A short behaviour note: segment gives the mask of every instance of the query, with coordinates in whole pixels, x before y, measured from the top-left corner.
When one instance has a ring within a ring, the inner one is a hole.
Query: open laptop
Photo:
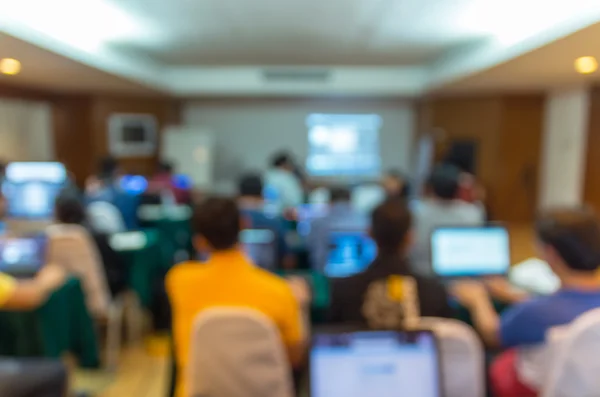
[[[9,218],[32,220],[51,219],[53,214],[56,196],[64,188],[67,176],[65,167],[61,163],[55,162],[12,162],[6,168],[6,176],[3,183],[2,189],[8,203],[7,214]]]
[[[46,259],[47,237],[40,235],[33,237],[7,237],[5,236],[0,238],[0,272],[8,274],[15,277],[22,278],[31,277],[35,275],[45,263]]]
[[[370,238],[365,230],[346,230],[338,229],[329,231],[329,244],[326,263],[325,264],[324,273],[329,277],[347,277],[363,271],[368,267],[375,258],[377,253],[377,249],[374,241]]]
[[[359,331],[355,332],[320,333],[314,334],[310,354],[310,397],[395,397],[399,396],[422,397],[441,397],[442,391],[440,353],[434,334],[430,331]]]
[[[241,231],[240,236],[240,241],[245,252],[254,264],[264,269],[272,271],[276,270],[277,266],[277,251],[275,235],[273,231],[266,229],[246,229]]]
[[[477,227],[441,227],[434,230],[431,235],[431,260],[433,271],[437,276],[446,278],[465,277],[476,277],[496,275],[506,275],[510,267],[510,253],[509,234],[505,227],[494,225]]]

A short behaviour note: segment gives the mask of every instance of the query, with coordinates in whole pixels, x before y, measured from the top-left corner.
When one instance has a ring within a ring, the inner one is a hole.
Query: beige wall
[[[582,200],[585,169],[586,146],[589,111],[589,90],[584,87],[574,88],[550,92],[546,98],[544,113],[544,129],[542,151],[542,164],[540,174],[540,185],[539,206],[543,208],[556,206],[581,204]]]

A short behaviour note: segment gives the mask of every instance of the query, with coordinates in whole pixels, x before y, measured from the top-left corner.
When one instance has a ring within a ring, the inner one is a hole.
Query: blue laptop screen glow
[[[146,178],[140,175],[126,175],[121,178],[120,182],[120,186],[122,190],[129,194],[135,195],[139,195],[145,192],[148,186],[148,182]]]
[[[396,397],[400,396],[421,397],[440,397],[439,362],[438,351],[433,334],[424,332],[410,335],[402,332],[374,331],[336,334],[318,334],[314,336],[310,357],[311,397]]]
[[[498,275],[505,274],[510,266],[510,255],[509,238],[507,230],[502,227],[452,227],[435,229],[431,237],[431,254],[433,271],[439,276],[448,277]]]
[[[43,219],[52,217],[56,197],[65,185],[67,175],[65,168],[62,164],[54,162],[15,162],[8,165],[6,169],[6,177],[2,186],[2,190],[8,204],[8,216],[16,218]]]
[[[325,268],[325,274],[330,277],[347,277],[365,270],[375,258],[377,253],[376,245],[368,235],[363,231],[331,231],[329,237],[329,249],[327,261]]]

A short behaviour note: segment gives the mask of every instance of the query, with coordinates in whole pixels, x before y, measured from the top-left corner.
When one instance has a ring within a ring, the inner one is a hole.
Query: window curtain
[[[0,99],[0,161],[4,162],[17,161],[49,161],[54,159],[53,137],[52,130],[52,115],[50,103],[5,99]]]

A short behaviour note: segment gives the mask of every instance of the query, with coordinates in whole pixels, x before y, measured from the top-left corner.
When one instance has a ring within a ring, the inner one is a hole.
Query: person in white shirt
[[[281,211],[292,209],[302,204],[304,200],[304,193],[301,182],[295,172],[294,162],[289,154],[283,152],[276,155],[272,161],[272,165],[265,175],[265,198],[269,201],[274,202]]]
[[[485,224],[485,212],[482,206],[457,199],[460,185],[461,172],[457,167],[450,165],[438,165],[433,171],[428,181],[426,198],[419,201],[411,202],[411,208],[414,218],[415,240],[411,255],[411,263],[416,273],[428,276],[432,275],[430,253],[430,236],[435,228],[445,226],[477,226]]]

